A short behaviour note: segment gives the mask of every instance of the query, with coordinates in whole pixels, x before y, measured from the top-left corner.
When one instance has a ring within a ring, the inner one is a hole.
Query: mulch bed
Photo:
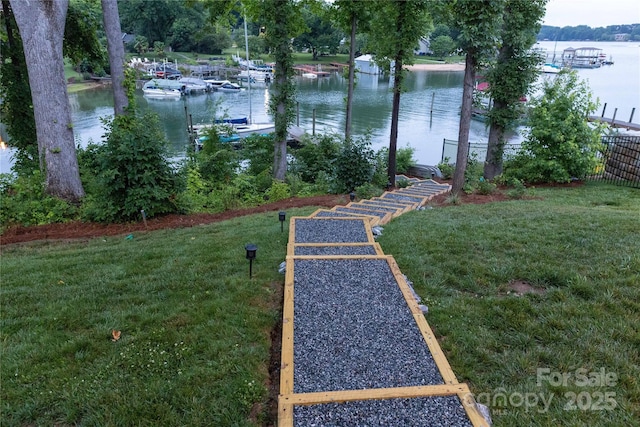
[[[8,229],[0,236],[0,245],[5,245],[42,240],[58,240],[62,241],[128,234],[134,232],[189,227],[221,221],[241,216],[308,206],[326,207],[330,208],[339,205],[346,205],[349,201],[348,195],[325,195],[303,198],[291,198],[251,208],[232,210],[215,214],[168,215],[148,220],[146,225],[142,222],[118,224],[103,224],[77,221],[26,227],[20,226],[15,226]],[[458,204],[481,204],[509,200],[503,188],[489,195],[460,193]],[[445,202],[449,194],[442,194],[435,197],[428,203],[432,206],[452,206]],[[560,187],[571,187],[580,186],[584,182],[573,182],[569,184],[557,184],[551,186]]]

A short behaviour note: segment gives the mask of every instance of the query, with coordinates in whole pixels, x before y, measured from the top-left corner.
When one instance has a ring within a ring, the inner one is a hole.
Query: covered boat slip
[[[419,306],[412,288],[400,271],[393,257],[384,255],[372,232],[372,215],[350,216],[332,216],[294,217],[290,219],[284,298],[279,411],[279,426],[366,425],[412,426],[436,425],[459,426],[484,426],[488,424],[479,411],[467,386],[458,382]],[[415,208],[412,195],[408,203],[383,207],[402,213]],[[419,203],[425,203],[430,197],[424,196]],[[436,187],[432,192],[440,192],[444,187]]]

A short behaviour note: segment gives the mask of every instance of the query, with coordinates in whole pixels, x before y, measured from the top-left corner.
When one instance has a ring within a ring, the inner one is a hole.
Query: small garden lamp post
[[[352,191],[349,195],[350,201],[353,202],[354,202],[356,196],[355,192]]]
[[[283,228],[284,222],[286,218],[286,212],[282,211],[280,211],[278,215],[280,223],[281,223],[281,232],[283,232]]]
[[[249,261],[250,262],[249,275],[250,279],[252,276],[252,263],[255,258],[256,258],[257,246],[254,244],[246,244],[245,247],[246,253],[246,257]]]

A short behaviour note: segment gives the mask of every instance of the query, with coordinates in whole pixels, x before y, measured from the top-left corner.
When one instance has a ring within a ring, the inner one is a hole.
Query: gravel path
[[[291,371],[287,371],[287,394],[377,389],[444,384],[443,379],[386,258],[359,258],[364,255],[377,255],[371,232],[366,225],[371,218],[359,220],[320,218],[350,214],[373,215],[384,220],[409,205],[423,203],[426,198],[443,190],[429,183],[424,187],[404,192],[385,193],[383,199],[362,201],[352,209],[342,206],[333,207],[334,212],[319,211],[314,218],[294,218],[294,244],[288,255],[312,257],[307,259],[295,258],[287,261],[287,267],[293,269],[293,337],[290,328],[286,338],[293,343],[293,356],[289,343],[288,358],[293,357],[292,390],[290,380]],[[405,398],[391,398],[288,406],[295,427],[327,426],[395,426],[402,427],[423,426],[468,427],[472,424],[457,395]],[[353,257],[331,259],[313,258],[331,255]]]
[[[341,212],[357,214],[375,216],[379,217],[380,219],[384,219],[387,214],[387,212],[378,211],[372,210],[364,210],[364,208],[360,209],[354,209],[346,207],[339,206],[335,208],[336,213],[337,212]]]
[[[400,200],[404,200],[409,201],[415,203],[421,203],[423,202],[425,198],[424,197],[403,195],[396,192],[394,193],[386,193],[382,196],[380,197],[387,199]]]
[[[316,218],[311,219],[301,218],[295,218],[295,239],[294,243],[352,243],[369,242],[370,240],[366,230],[364,220],[340,220]]]
[[[362,260],[294,260],[294,389],[295,393],[442,384],[443,380],[407,305],[389,266],[385,259]]]
[[[377,255],[374,245],[342,245],[340,246],[296,246],[294,249],[294,255],[308,256],[309,255],[323,256],[332,255]]]
[[[440,397],[424,397],[403,399],[370,400],[300,406],[294,407],[294,426],[299,427],[324,426],[383,426],[422,427],[426,426],[439,427],[468,427],[472,426],[457,396],[444,396]]]

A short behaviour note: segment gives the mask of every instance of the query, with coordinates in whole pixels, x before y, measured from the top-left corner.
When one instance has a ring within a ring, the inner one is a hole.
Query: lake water
[[[412,146],[418,163],[432,165],[440,163],[444,139],[457,140],[458,132],[463,72],[429,71],[415,71],[407,75],[406,90],[402,93],[399,122],[398,147]],[[211,122],[212,117],[249,115],[249,97],[251,101],[252,121],[257,122],[268,121],[267,107],[270,91],[264,86],[253,86],[250,95],[247,90],[240,93],[215,93],[189,96],[177,101],[145,99],[140,93],[138,103],[142,110],[151,110],[158,114],[170,144],[171,155],[179,156],[185,152],[187,144],[187,116],[191,117],[194,124]],[[615,64],[597,69],[578,69],[580,77],[587,80],[591,89],[600,102],[608,104],[606,116],[612,117],[614,108],[618,108],[617,119],[628,121],[632,108],[640,108],[640,44],[634,43],[542,42],[538,46],[551,52],[555,49],[561,54],[564,48],[591,46],[601,48],[607,57],[611,56]],[[299,125],[308,132],[312,132],[312,119],[315,111],[315,131],[343,133],[347,81],[337,72],[327,77],[315,79],[297,78],[297,100],[299,107]],[[354,137],[371,131],[373,148],[377,149],[388,146],[389,137],[392,95],[388,78],[359,74],[354,96],[352,130]],[[69,95],[75,136],[78,143],[83,146],[90,141],[101,142],[104,131],[100,118],[112,115],[112,96],[109,89],[98,89]],[[486,143],[489,131],[483,123],[472,120],[470,142]],[[10,165],[10,150],[0,150],[0,172],[8,172]],[[640,110],[634,117],[634,122],[640,122]],[[515,141],[522,139],[519,135],[513,135]]]

